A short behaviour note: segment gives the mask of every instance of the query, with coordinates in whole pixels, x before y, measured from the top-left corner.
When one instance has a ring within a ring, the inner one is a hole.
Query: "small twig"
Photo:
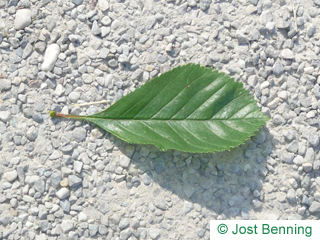
[[[99,101],[87,103],[77,104],[71,105],[71,107],[77,107],[90,105],[101,104],[106,104],[110,102],[110,100],[101,100],[103,101]]]

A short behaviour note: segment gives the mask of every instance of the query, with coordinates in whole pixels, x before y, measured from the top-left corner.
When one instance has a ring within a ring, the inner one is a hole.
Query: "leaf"
[[[252,136],[270,118],[261,112],[253,98],[240,82],[235,81],[223,73],[194,64],[187,64],[173,69],[149,81],[140,88],[124,97],[102,112],[88,116],[79,116],[59,114],[54,112],[49,113],[54,117],[63,117],[86,120],[95,124],[125,141],[136,144],[153,144],[161,150],[174,149],[186,152],[212,152],[228,150],[241,144]]]

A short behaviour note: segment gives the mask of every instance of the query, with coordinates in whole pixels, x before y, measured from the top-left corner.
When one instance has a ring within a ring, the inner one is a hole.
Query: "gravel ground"
[[[234,1],[192,0],[0,0],[0,222],[0,239],[191,239],[209,239],[209,221],[215,219],[319,219],[320,211],[319,137],[320,83],[319,71],[320,33],[319,0],[240,0]],[[175,151],[161,152],[152,146],[130,145],[86,122],[49,118],[50,109],[61,113],[90,114],[100,111],[152,78],[174,67],[190,61],[222,70],[242,82],[254,95],[263,111],[273,118],[252,139],[233,151],[214,154],[191,154]],[[75,107],[71,105],[110,99],[108,104]]]

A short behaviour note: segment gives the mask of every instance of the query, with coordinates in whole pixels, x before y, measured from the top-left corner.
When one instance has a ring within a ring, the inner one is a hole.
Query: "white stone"
[[[86,214],[82,212],[80,212],[78,216],[78,220],[79,222],[83,222],[87,221],[88,218]]]
[[[119,165],[124,168],[127,168],[129,166],[130,162],[130,158],[126,157],[128,156],[122,155],[120,157]]]
[[[70,193],[69,189],[62,187],[64,188],[61,188],[58,192],[57,190],[56,195],[59,199],[63,199],[68,197]]]
[[[260,88],[261,90],[269,87],[270,83],[267,81],[263,81],[265,82],[261,83]]]
[[[31,11],[28,9],[20,9],[16,12],[15,23],[14,21],[15,29],[17,30],[21,30],[30,25],[31,21]]]
[[[75,224],[74,221],[70,220],[63,220],[61,224],[61,228],[63,232],[63,233],[67,233],[71,231],[72,230],[73,230]]]
[[[12,117],[10,112],[8,111],[0,111],[0,120],[6,123],[7,122],[12,118],[10,117]]]
[[[108,0],[99,0],[99,7],[101,11],[105,11],[109,9],[109,5]]]
[[[36,175],[32,175],[34,176],[26,176],[25,181],[25,183],[29,185],[33,185],[34,183],[40,179],[40,177]]]
[[[50,71],[52,70],[54,66],[56,61],[57,61],[59,53],[60,53],[60,48],[58,44],[52,44],[47,47],[44,57],[44,61],[42,64],[41,69],[44,71]]]
[[[3,178],[7,180],[8,182],[12,182],[17,179],[17,177],[18,175],[16,170],[12,170],[14,171],[11,171],[4,173]]]
[[[292,51],[289,49],[283,49],[281,54],[284,59],[294,59],[294,55],[293,51]]]
[[[154,226],[151,226],[149,230],[149,234],[152,239],[157,239],[160,235],[161,232],[160,229]]]

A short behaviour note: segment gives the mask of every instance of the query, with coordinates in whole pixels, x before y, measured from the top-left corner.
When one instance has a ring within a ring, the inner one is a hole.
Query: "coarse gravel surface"
[[[118,239],[209,239],[210,219],[297,219],[319,220],[320,208],[319,112],[320,108],[320,40],[320,0],[233,0],[37,0],[0,0],[0,239]],[[87,122],[50,118],[49,111],[77,114],[91,114],[101,111],[150,79],[175,67],[190,62],[216,68],[229,74],[251,91],[263,112],[273,118],[252,139],[231,151],[212,154],[192,154],[175,151],[161,152],[151,145],[130,145]],[[72,105],[106,100],[110,101],[96,105],[78,106]]]

